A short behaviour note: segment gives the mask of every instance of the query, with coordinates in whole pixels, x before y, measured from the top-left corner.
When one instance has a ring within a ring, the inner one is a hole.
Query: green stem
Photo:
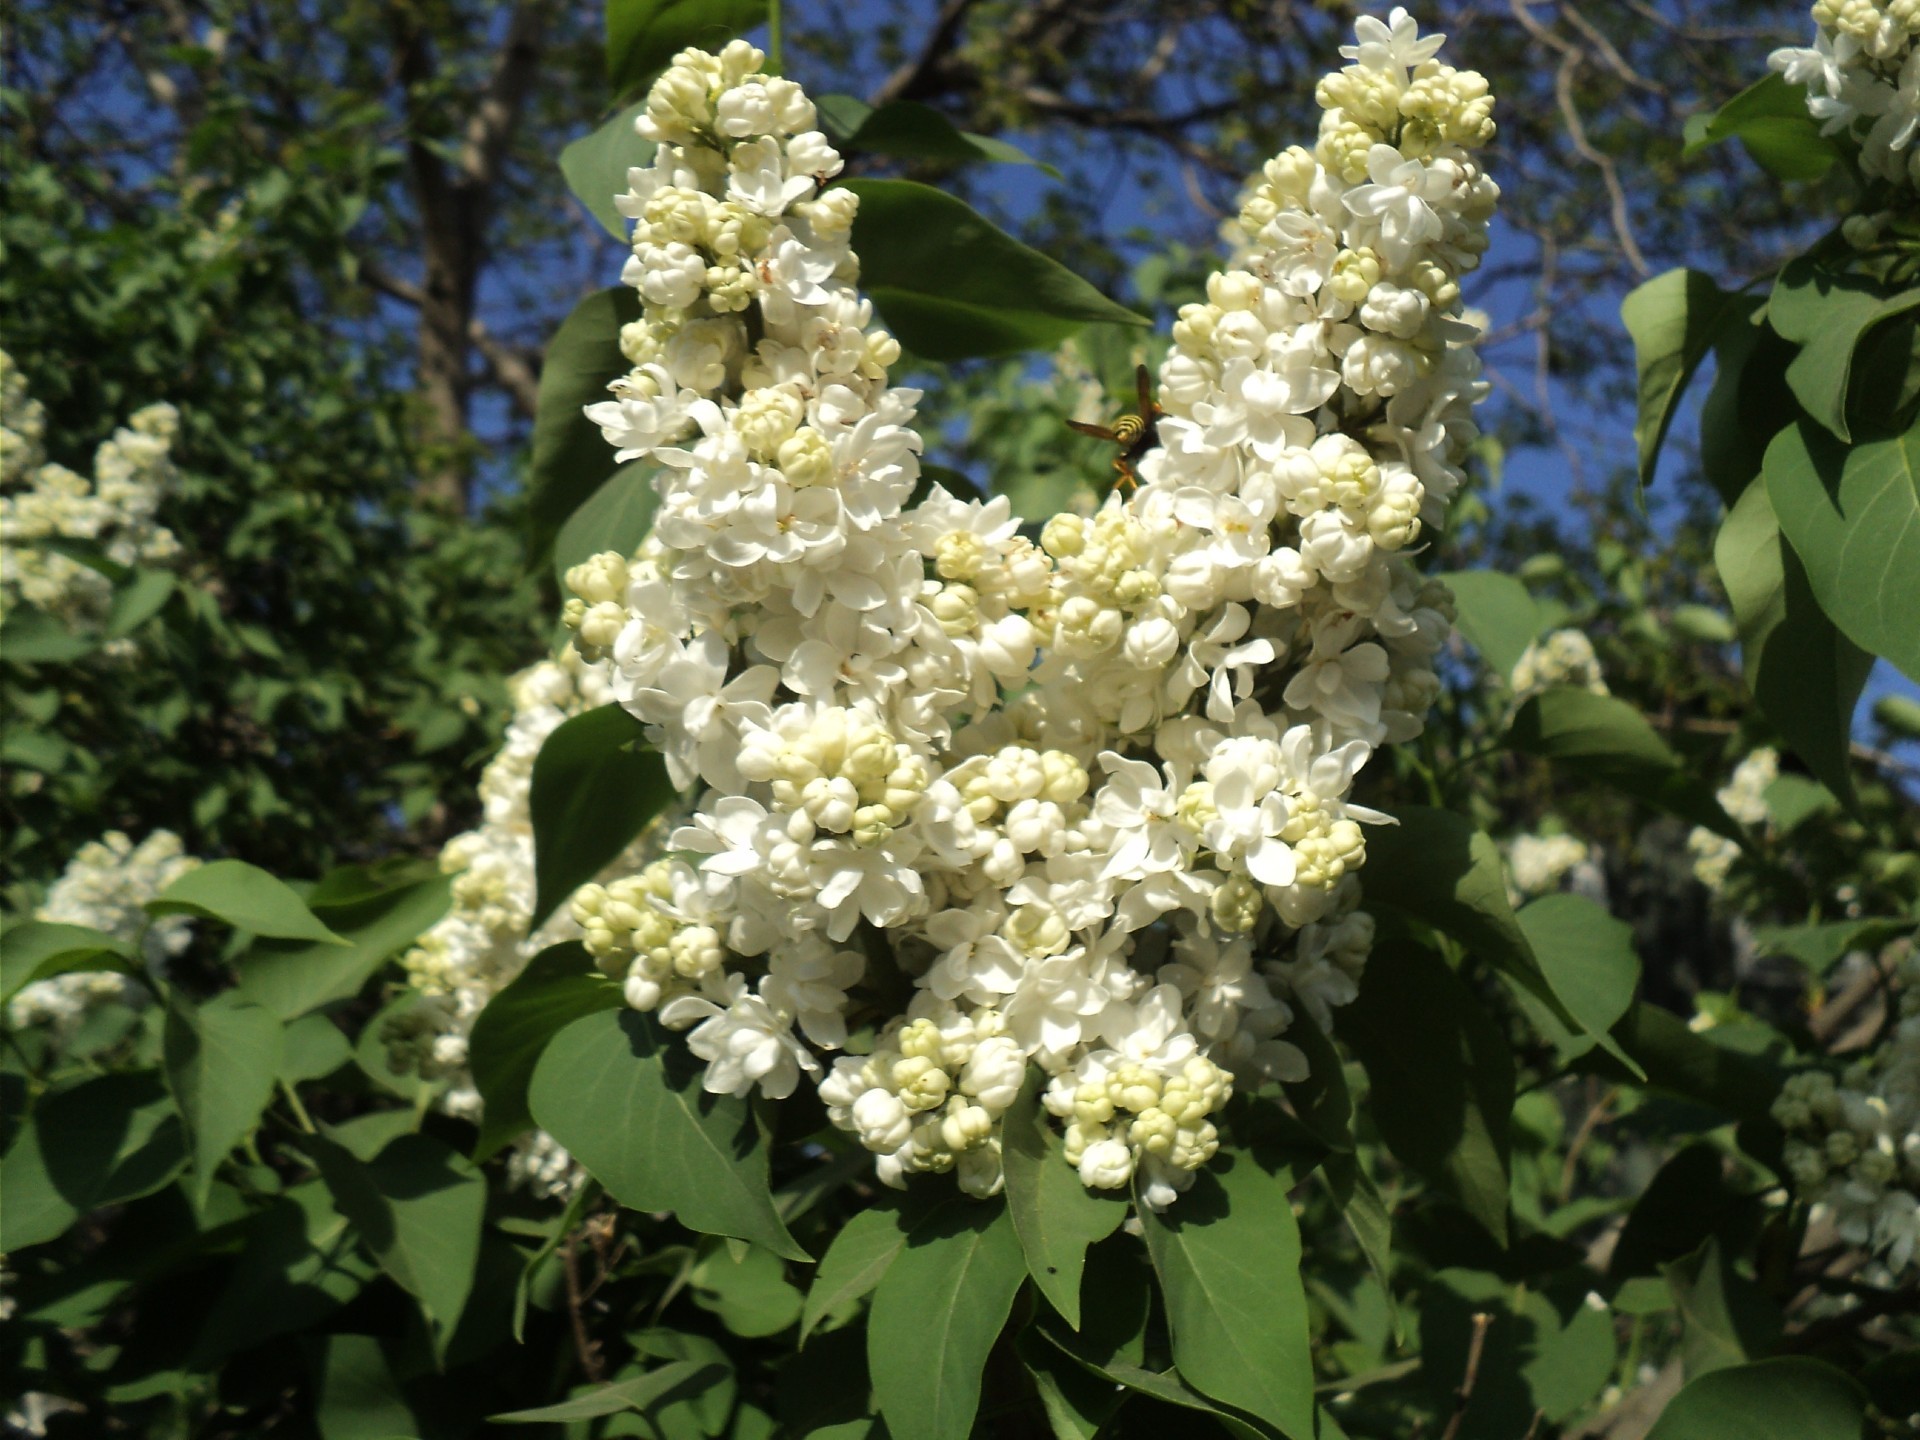
[[[317,1133],[315,1126],[300,1100],[294,1087],[283,1078],[278,1083],[281,1090],[302,1130],[309,1135]]]
[[[784,74],[782,35],[782,9],[781,0],[768,0],[768,71],[774,74]]]

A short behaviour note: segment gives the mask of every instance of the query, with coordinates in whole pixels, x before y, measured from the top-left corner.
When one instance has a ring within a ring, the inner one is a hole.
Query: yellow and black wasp
[[[1069,420],[1068,424],[1073,430],[1120,446],[1120,453],[1113,462],[1124,486],[1130,488],[1139,483],[1133,464],[1157,444],[1157,419],[1163,413],[1153,399],[1151,377],[1147,365],[1141,364],[1136,369],[1137,411],[1120,415],[1109,427]]]

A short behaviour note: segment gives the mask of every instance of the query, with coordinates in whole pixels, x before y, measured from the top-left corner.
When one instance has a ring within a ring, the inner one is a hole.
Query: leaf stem
[[[784,74],[782,24],[782,0],[768,0],[768,68],[771,73]]]

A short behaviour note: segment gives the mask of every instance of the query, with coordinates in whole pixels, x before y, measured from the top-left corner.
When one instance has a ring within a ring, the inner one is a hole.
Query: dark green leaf
[[[1602,781],[1636,798],[1742,842],[1746,836],[1717,803],[1712,787],[1697,779],[1633,705],[1616,697],[1563,686],[1530,698],[1517,713],[1508,732],[1508,744],[1517,751],[1546,758],[1583,779]]]
[[[1367,1070],[1370,1086],[1364,1109],[1395,1156],[1450,1195],[1503,1244],[1507,1233],[1509,1120],[1513,1102],[1514,1070],[1507,1042],[1481,1006],[1433,951],[1403,940],[1379,945],[1370,959],[1357,999],[1340,1014],[1340,1032]]]
[[[1804,420],[1779,434],[1767,450],[1765,470],[1768,495],[1783,533],[1804,566],[1817,603],[1848,638],[1863,649],[1887,658],[1913,680],[1920,676],[1920,550],[1920,421],[1902,435],[1845,446]]]
[[[616,470],[565,522],[554,541],[554,578],[565,596],[565,574],[573,566],[601,552],[614,551],[631,557],[648,534],[659,498],[652,482],[653,469],[643,462],[632,462]]]
[[[1715,538],[1715,563],[1736,615],[1747,682],[1768,719],[1789,747],[1838,795],[1852,799],[1850,752],[1852,718],[1873,659],[1841,635],[1814,598],[1801,562],[1783,540],[1764,483],[1756,477],[1729,512]]]
[[[175,991],[167,995],[163,1048],[165,1074],[187,1129],[196,1203],[203,1208],[217,1169],[230,1151],[252,1132],[272,1095],[284,1056],[283,1025],[274,1014],[231,990],[196,1006]]]
[[[1621,307],[1621,319],[1634,343],[1638,386],[1638,412],[1634,428],[1639,460],[1639,478],[1642,486],[1652,483],[1659,454],[1683,392],[1727,321],[1746,317],[1752,303],[1744,297],[1723,292],[1707,275],[1688,269],[1674,269],[1641,284],[1627,296]]]
[[[360,1161],[344,1146],[318,1135],[305,1140],[340,1211],[351,1220],[383,1270],[419,1301],[443,1346],[467,1302],[477,1266],[486,1200],[485,1179],[462,1157],[441,1142],[425,1135],[404,1134],[388,1143],[369,1161]]]
[[[621,989],[596,971],[591,958],[577,941],[550,947],[534,957],[511,983],[494,995],[475,1022],[469,1040],[469,1068],[486,1107],[475,1155],[484,1160],[534,1125],[526,1094],[539,1057],[555,1034],[583,1015],[621,1006]]]
[[[1300,1275],[1301,1242],[1285,1183],[1256,1165],[1250,1153],[1222,1156],[1196,1176],[1192,1187],[1162,1213],[1142,1209],[1141,1220],[1165,1301],[1175,1363],[1181,1379],[1213,1399],[1258,1417],[1290,1436],[1314,1435],[1313,1373],[1306,1298]]]
[[[611,236],[624,242],[627,238],[627,222],[612,203],[615,197],[628,192],[628,169],[651,165],[656,146],[635,133],[634,122],[645,110],[644,100],[624,108],[592,132],[569,143],[560,152],[559,165],[570,191]]]
[[[1586,1034],[1555,1037],[1565,1055],[1576,1055],[1609,1040],[1609,1032],[1631,1005],[1640,974],[1640,960],[1634,948],[1632,927],[1612,916],[1593,901],[1578,895],[1563,893],[1544,896],[1529,903],[1516,916],[1552,986],[1582,1026]]]
[[[787,1329],[802,1317],[803,1296],[786,1278],[782,1260],[758,1246],[744,1245],[737,1257],[724,1244],[702,1259],[688,1278],[695,1304],[717,1316],[730,1333],[747,1339],[773,1336]]]
[[[98,639],[72,631],[54,616],[22,604],[9,610],[0,626],[0,653],[8,661],[20,664],[48,663],[55,664],[66,663],[83,657],[96,648]]]
[[[766,0],[606,0],[605,29],[608,78],[616,95],[624,95],[647,83],[683,48],[696,47],[717,52],[730,40],[767,21]]]
[[[405,948],[441,919],[451,903],[451,876],[437,875],[410,884],[333,904],[315,904],[313,913],[348,941],[348,946],[263,940],[248,949],[239,967],[238,990],[284,1019],[293,1019],[334,1001],[354,996],[388,958]]]
[[[1760,476],[1766,448],[1773,436],[1793,419],[1798,407],[1784,379],[1794,349],[1765,323],[1762,306],[1756,298],[1744,319],[1729,318],[1716,343],[1714,377],[1700,414],[1700,459],[1702,472],[1728,507],[1733,506],[1755,477]]]
[[[1889,941],[1915,929],[1915,920],[1862,919],[1794,927],[1762,926],[1755,930],[1755,938],[1761,955],[1780,954],[1790,956],[1817,973],[1824,973],[1848,953],[1856,949],[1875,950]]]
[[[285,883],[258,867],[236,860],[218,860],[188,870],[145,906],[151,914],[188,913],[220,921],[240,930],[264,937],[311,941],[342,946],[352,943],[330,930]]]
[[[978,1406],[982,1372],[1026,1273],[1017,1236],[1004,1204],[960,1199],[938,1207],[914,1228],[877,1288],[867,1326],[869,1367],[879,1408],[895,1440],[967,1440]]]
[[[1770,74],[1733,97],[1712,114],[1691,116],[1685,127],[1686,145],[1682,155],[1690,158],[1706,147],[1738,136],[1757,163],[1781,180],[1808,180],[1823,176],[1841,155],[1836,140],[1821,133],[1820,127],[1807,110],[1805,87],[1790,84],[1779,74]]]
[[[1545,618],[1525,586],[1515,577],[1496,570],[1457,571],[1439,576],[1453,592],[1457,609],[1457,627],[1500,677],[1507,677],[1542,628]]]
[[[645,748],[641,723],[615,702],[567,719],[546,738],[533,766],[529,806],[535,846],[536,905],[528,927],[534,930],[581,885],[593,880],[673,798],[675,794],[659,754]]]
[[[22,920],[9,925],[0,936],[0,1004],[5,1002],[27,984],[64,973],[100,970],[113,971],[138,978],[140,972],[132,962],[136,956],[132,946],[116,937],[85,927],[34,920]]]
[[[1579,1023],[1553,991],[1511,909],[1506,890],[1505,870],[1496,844],[1463,815],[1424,806],[1402,806],[1396,814],[1397,824],[1371,828],[1367,833],[1368,863],[1366,886],[1369,899],[1388,905],[1456,940],[1542,1004],[1569,1030],[1578,1031]]]
[[[563,523],[616,469],[615,450],[583,413],[584,407],[608,398],[608,384],[632,368],[618,346],[621,327],[640,317],[638,293],[623,286],[599,291],[582,299],[548,343],[541,369],[527,485],[531,555],[543,556]]]
[[[559,1423],[589,1419],[629,1411],[646,1411],[665,1399],[698,1393],[720,1382],[728,1373],[725,1365],[677,1360],[635,1378],[596,1387],[557,1404],[535,1409],[510,1412],[489,1417],[491,1423]]]
[[[829,95],[817,102],[824,123],[830,128],[836,146],[846,152],[878,154],[901,159],[957,164],[984,161],[1037,166],[1057,180],[1060,176],[1055,167],[1038,162],[1005,141],[958,130],[942,112],[914,101],[896,101],[875,109],[852,96]]]
[[[1820,261],[1805,255],[1788,264],[1777,278],[1768,307],[1768,321],[1778,334],[1802,347],[1784,372],[1787,384],[1808,414],[1842,440],[1851,440],[1847,410],[1856,353],[1875,328],[1920,306],[1920,288],[1888,296],[1867,276],[1831,271]]]
[[[872,1208],[856,1212],[839,1230],[821,1260],[803,1308],[799,1340],[802,1345],[822,1320],[871,1292],[878,1285],[906,1241],[906,1227],[897,1210]]]
[[[624,1010],[598,1012],[574,1021],[550,1043],[537,1064],[529,1088],[529,1104],[534,1118],[623,1204],[638,1210],[670,1210],[689,1228],[753,1241],[789,1259],[808,1259],[777,1214],[769,1188],[767,1146],[749,1105],[737,1096],[704,1094],[699,1082],[700,1065],[679,1041],[665,1038],[650,1017]]]
[[[846,183],[861,198],[852,241],[862,260],[862,283],[902,345],[928,360],[953,360],[1052,348],[1089,323],[1147,325],[1149,321],[1113,301],[1059,263],[1009,237],[961,201],[931,187],[904,180],[859,180]]]
[[[1718,1238],[1709,1238],[1698,1250],[1662,1267],[1683,1323],[1682,1350],[1687,1375],[1692,1378],[1714,1370],[1740,1364],[1774,1349],[1783,1329],[1780,1309],[1756,1282],[1738,1273]]]
[[[1663,1412],[1648,1435],[1648,1440],[1859,1440],[1865,1421],[1864,1397],[1855,1382],[1826,1362],[1802,1357],[1783,1357],[1715,1371],[1690,1382]]]
[[[352,1061],[352,1047],[345,1035],[335,1023],[324,1015],[310,1014],[285,1025],[285,1049],[279,1077],[289,1084],[297,1084],[326,1077]]]
[[[422,1432],[380,1340],[372,1335],[338,1334],[314,1337],[320,1368],[314,1419],[323,1440],[409,1440]]]
[[[1649,1086],[1719,1110],[1737,1121],[1764,1126],[1771,1124],[1770,1110],[1783,1078],[1776,1067],[1757,1057],[1739,1053],[1692,1031],[1683,1019],[1643,1002],[1634,1004],[1614,1029],[1613,1036],[1644,1070]]]
[[[181,1120],[157,1072],[141,1071],[101,1075],[51,1090],[33,1108],[20,1135],[0,1163],[0,1251],[10,1252],[57,1237],[78,1217],[97,1208],[149,1195],[171,1181],[188,1162]]]
[[[1087,1248],[1112,1233],[1126,1217],[1127,1206],[1122,1195],[1095,1192],[1082,1183],[1076,1169],[1065,1160],[1062,1139],[1044,1117],[1039,1098],[1045,1077],[1031,1068],[1020,1096],[1004,1117],[1003,1160],[1007,1206],[1029,1273],[1048,1300],[1076,1331],[1080,1324],[1080,1285]]]

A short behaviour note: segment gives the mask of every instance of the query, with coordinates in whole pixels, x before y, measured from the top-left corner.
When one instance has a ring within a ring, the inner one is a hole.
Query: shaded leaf
[[[1583,1053],[1595,1044],[1609,1041],[1609,1032],[1631,1005],[1640,975],[1640,960],[1634,947],[1632,927],[1608,914],[1601,906],[1579,894],[1559,893],[1540,897],[1524,907],[1516,918],[1544,972],[1586,1033],[1553,1037],[1565,1056]]]
[[[642,723],[615,702],[570,718],[548,735],[533,763],[529,807],[534,839],[537,898],[528,931],[536,930],[578,887],[594,879],[676,795],[659,754],[645,748]]]
[[[445,915],[451,903],[451,876],[437,874],[406,885],[356,896],[334,904],[313,904],[313,913],[348,942],[347,946],[268,940],[251,945],[239,963],[238,990],[288,1020],[357,994],[383,963],[419,938]]]
[[[0,936],[0,1004],[9,999],[25,985],[65,973],[84,971],[111,971],[139,978],[134,949],[129,943],[91,928],[29,919],[11,923]]]
[[[1062,178],[1056,168],[1033,159],[1013,145],[988,136],[961,131],[940,111],[912,100],[895,101],[876,109],[850,95],[827,95],[816,102],[824,125],[842,152],[863,152],[903,159],[958,164],[982,161],[1035,166],[1056,179]]]
[[[877,1288],[867,1326],[869,1367],[879,1408],[894,1440],[967,1440],[977,1410],[983,1369],[1026,1273],[1018,1240],[1004,1203],[959,1199],[940,1206],[914,1227]]]
[[[1057,262],[1011,238],[958,199],[930,187],[903,180],[855,180],[845,184],[861,198],[852,243],[862,260],[862,286],[881,310],[893,335],[914,353],[931,360],[953,360],[1053,348],[1088,323],[1145,325],[1151,322],[1115,302]]]
[[[1813,256],[1802,256],[1786,264],[1776,280],[1768,306],[1768,321],[1778,334],[1802,347],[1784,371],[1786,382],[1809,416],[1844,441],[1852,438],[1847,413],[1856,353],[1876,327],[1920,307],[1920,287],[1888,296],[1867,276],[1833,271]]]
[[[1127,1215],[1125,1199],[1116,1192],[1095,1192],[1082,1183],[1076,1168],[1065,1161],[1063,1140],[1045,1118],[1039,1100],[1045,1077],[1031,1066],[1021,1094],[1005,1116],[1002,1142],[1007,1206],[1029,1273],[1048,1300],[1076,1331],[1081,1323],[1080,1286],[1087,1248],[1115,1231]]]
[[[753,1241],[789,1259],[809,1258],[788,1233],[775,1208],[768,1182],[767,1144],[747,1103],[736,1096],[705,1094],[699,1084],[700,1063],[679,1044],[667,1041],[650,1017],[624,1010],[598,1012],[574,1021],[556,1036],[536,1065],[528,1093],[532,1116],[623,1204],[638,1210],[671,1210],[688,1228]]]
[[[538,1060],[553,1036],[583,1015],[621,1006],[621,989],[598,972],[590,956],[576,940],[547,948],[528,962],[520,974],[486,1003],[469,1036],[469,1068],[485,1106],[475,1158],[484,1160],[534,1125],[526,1094]]]
[[[168,1184],[187,1164],[187,1149],[181,1119],[157,1072],[137,1071],[97,1076],[51,1090],[33,1107],[19,1135],[0,1163],[0,1251],[10,1252],[57,1237],[80,1216],[98,1208],[150,1194]]]
[[[176,992],[168,993],[163,1038],[164,1072],[186,1126],[194,1174],[195,1204],[204,1206],[217,1169],[229,1152],[254,1129],[274,1090],[284,1057],[283,1026],[275,1014],[230,990],[196,1006]]]
[[[550,1406],[489,1416],[491,1423],[558,1423],[582,1420],[629,1411],[647,1411],[667,1399],[695,1395],[718,1383],[729,1374],[726,1366],[709,1362],[679,1361],[660,1366],[639,1377],[596,1387],[569,1399]]]
[[[597,554],[613,550],[630,557],[637,550],[650,529],[659,496],[652,482],[653,469],[644,462],[634,461],[620,467],[564,522],[555,540],[553,550],[555,580],[565,597],[565,575],[570,568]]]
[[[717,52],[727,41],[767,21],[766,0],[606,0],[605,33],[608,78],[616,95],[623,95],[648,82],[683,48],[693,46]]]
[[[573,140],[562,149],[557,163],[572,194],[615,240],[627,240],[627,222],[612,203],[615,197],[628,192],[628,169],[651,165],[657,146],[636,133],[634,123],[645,110],[644,100],[624,108],[589,134]]]
[[[605,441],[598,427],[585,418],[584,407],[608,398],[608,384],[632,368],[618,345],[621,328],[641,315],[640,296],[629,287],[617,286],[583,297],[549,341],[542,360],[527,482],[530,555],[537,560],[546,553],[563,522],[616,471],[615,449]]]
[[[855,1212],[839,1230],[821,1260],[803,1308],[799,1340],[801,1345],[824,1318],[870,1293],[879,1284],[906,1241],[906,1226],[899,1212],[890,1208],[870,1208]]]
[[[1806,108],[1806,88],[1790,84],[1779,74],[1769,74],[1730,99],[1715,112],[1691,117],[1686,123],[1684,156],[1689,158],[1708,146],[1737,136],[1758,164],[1778,178],[1786,180],[1812,180],[1824,175],[1841,155],[1834,138],[1824,135]]]
[[[1639,411],[1634,425],[1641,485],[1652,483],[1659,451],[1669,430],[1681,395],[1727,321],[1748,315],[1754,302],[1747,297],[1723,292],[1710,277],[1689,269],[1674,269],[1645,282],[1628,294],[1621,306],[1621,319],[1635,345]]]
[[[1858,1440],[1865,1422],[1864,1397],[1855,1382],[1826,1362],[1802,1357],[1783,1357],[1718,1370],[1691,1381],[1667,1406],[1648,1434],[1648,1440]]]
[[[1457,610],[1457,627],[1499,676],[1508,677],[1530,644],[1543,629],[1545,617],[1524,584],[1514,577],[1496,570],[1455,571],[1439,576],[1453,592]]]

